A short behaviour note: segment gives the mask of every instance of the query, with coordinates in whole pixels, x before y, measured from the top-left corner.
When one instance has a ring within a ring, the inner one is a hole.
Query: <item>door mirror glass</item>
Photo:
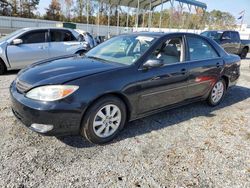
[[[156,67],[160,67],[164,65],[162,64],[164,64],[162,59],[151,59],[147,60],[143,65],[143,68],[146,69],[155,68]]]
[[[21,39],[14,39],[12,43],[14,44],[12,45],[18,45],[23,43],[23,40]]]

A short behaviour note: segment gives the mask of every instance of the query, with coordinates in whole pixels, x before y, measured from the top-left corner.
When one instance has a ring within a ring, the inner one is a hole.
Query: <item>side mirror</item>
[[[143,69],[147,69],[159,67],[163,66],[163,64],[164,64],[162,59],[150,59],[146,61],[143,65]]]
[[[23,43],[23,40],[21,39],[14,39],[12,42],[13,45],[18,45]]]

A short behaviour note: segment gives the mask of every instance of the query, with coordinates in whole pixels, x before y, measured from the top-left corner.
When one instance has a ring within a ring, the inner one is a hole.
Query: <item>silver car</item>
[[[83,54],[88,48],[87,43],[82,41],[79,37],[79,33],[72,29],[62,28],[25,28],[16,31],[5,37],[0,39],[0,75],[5,73],[7,70],[20,69],[24,68],[26,66],[38,61],[59,56],[73,54]]]

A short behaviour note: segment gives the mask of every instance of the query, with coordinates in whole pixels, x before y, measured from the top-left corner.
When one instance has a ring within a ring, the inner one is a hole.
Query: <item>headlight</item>
[[[26,95],[27,98],[43,101],[54,101],[62,99],[68,96],[73,93],[79,88],[78,86],[68,85],[50,85],[46,86],[43,86],[35,88],[29,91]]]

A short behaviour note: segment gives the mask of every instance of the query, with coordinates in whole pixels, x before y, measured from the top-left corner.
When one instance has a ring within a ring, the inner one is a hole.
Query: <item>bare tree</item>
[[[60,20],[61,14],[61,6],[59,1],[57,0],[52,0],[48,8],[46,8],[46,15],[44,16],[46,19],[53,20]]]

